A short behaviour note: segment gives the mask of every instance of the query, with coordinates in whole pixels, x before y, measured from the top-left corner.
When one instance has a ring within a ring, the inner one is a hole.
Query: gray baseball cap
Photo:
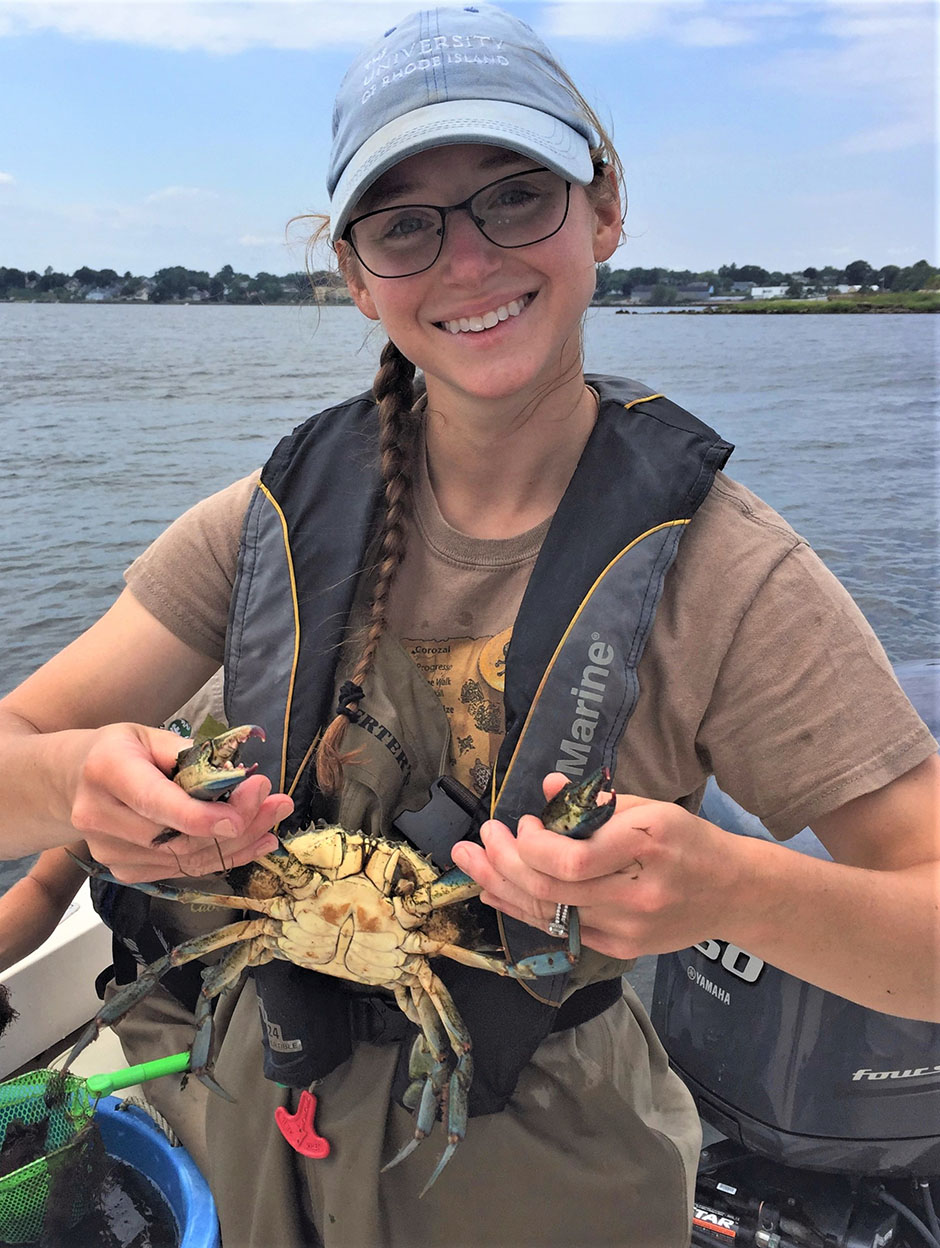
[[[459,143],[481,143],[510,148],[537,161],[567,179],[586,186],[594,175],[590,148],[598,139],[558,72],[551,52],[524,22],[490,5],[416,11],[386,33],[381,40],[358,56],[340,85],[333,111],[333,140],[327,182],[331,198],[331,239],[341,237],[360,197],[383,173],[403,159],[430,148]]]

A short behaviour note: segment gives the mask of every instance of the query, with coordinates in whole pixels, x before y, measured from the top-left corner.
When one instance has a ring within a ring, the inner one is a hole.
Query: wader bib
[[[337,803],[316,789],[312,758],[318,734],[333,718],[350,624],[369,586],[369,554],[383,515],[377,415],[372,396],[364,395],[314,416],[280,442],[267,464],[246,515],[229,623],[225,668],[226,718],[230,724],[261,723],[268,739],[252,753],[276,790],[292,793],[296,809],[284,830],[302,827],[319,817],[386,835],[396,815],[421,809],[447,761],[448,719],[432,688],[392,638],[382,637],[357,720],[348,727],[343,746],[358,753]],[[492,801],[475,822],[492,815],[513,827],[521,814],[542,809],[542,777],[553,769],[578,778],[603,765],[614,771],[617,746],[638,699],[637,668],[680,537],[733,449],[698,419],[638,383],[617,378],[587,378],[600,396],[598,420],[547,533],[518,612],[506,661],[506,734],[495,765]],[[346,1061],[357,1041],[398,1041],[417,1034],[389,997],[279,960],[254,969],[264,1027],[265,1075],[287,1086],[305,1087]],[[620,997],[620,978],[586,986],[565,1000],[566,973],[524,983],[439,958],[434,968],[448,987],[472,1037],[475,1073],[470,1095],[470,1114],[497,1112],[506,1103],[523,1068],[545,1035],[591,1018]],[[498,915],[499,939],[511,961],[537,951],[562,950],[561,943],[519,922]],[[449,849],[436,838],[426,844],[408,835],[443,868],[449,866]],[[472,818],[457,823],[449,844],[474,831]],[[397,1092],[407,1087],[407,1045],[403,1045]]]

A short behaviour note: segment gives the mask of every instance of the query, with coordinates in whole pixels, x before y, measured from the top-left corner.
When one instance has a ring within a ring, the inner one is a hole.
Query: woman
[[[128,588],[106,617],[4,701],[5,786],[24,830],[15,852],[83,837],[124,881],[180,873],[159,830],[183,831],[170,845],[185,871],[211,870],[214,834],[237,863],[268,849],[272,825],[299,826],[320,815],[377,832],[425,803],[431,783],[446,770],[498,816],[451,850],[499,912],[497,939],[514,959],[562,945],[577,906],[586,950],[572,973],[529,984],[435,962],[471,1031],[474,1061],[468,1136],[421,1200],[442,1131],[388,1170],[416,1131],[404,1107],[411,1032],[383,1001],[285,963],[271,963],[224,1000],[217,1079],[238,1101],[210,1098],[207,1144],[225,1245],[624,1245],[671,1248],[687,1245],[699,1130],[694,1109],[621,973],[629,958],[720,937],[859,1003],[917,1017],[938,1016],[936,985],[918,977],[904,950],[934,937],[939,773],[934,742],[899,690],[880,647],[847,595],[781,518],[719,471],[731,450],[713,431],[636,382],[583,376],[580,333],[596,270],[621,241],[618,162],[596,119],[531,29],[490,7],[412,14],[355,61],[336,98],[329,233],[356,306],[389,334],[373,393],[336,406],[285,438],[258,477],[237,483],[186,515],[129,569]],[[164,736],[134,724],[159,722],[225,659],[227,721],[264,723],[261,773],[240,787],[224,817],[188,799],[163,777],[175,752]],[[586,774],[596,763],[614,765],[617,811],[589,840],[575,842],[546,831],[536,817],[547,773]],[[828,865],[727,835],[694,814],[708,773],[783,839],[810,823],[838,861]],[[298,1112],[300,1090],[315,1084],[328,1158],[294,1154],[272,1122],[275,1109]]]

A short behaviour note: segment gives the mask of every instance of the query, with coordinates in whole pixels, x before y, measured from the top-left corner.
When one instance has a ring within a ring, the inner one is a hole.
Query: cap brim
[[[427,149],[456,144],[479,143],[509,148],[535,160],[568,180],[587,186],[595,176],[587,137],[551,115],[522,105],[490,100],[457,100],[430,105],[409,112],[385,125],[359,148],[339,178],[331,199],[331,240],[339,239],[364,192],[385,172],[404,159]]]

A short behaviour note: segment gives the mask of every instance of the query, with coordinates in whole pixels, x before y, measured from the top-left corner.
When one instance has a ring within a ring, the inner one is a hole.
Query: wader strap
[[[622,982],[620,978],[593,983],[572,994],[561,1006],[556,1013],[555,1021],[551,1029],[552,1033],[564,1031],[588,1021],[602,1013],[622,998],[623,993]]]
[[[475,1117],[498,1112],[505,1107],[515,1088],[519,1072],[534,1051],[534,1047],[525,1043],[517,1050],[518,1036],[506,1030],[506,1021],[510,1016],[509,1010],[500,1010],[497,1018],[488,1017],[489,1026],[474,1039],[474,1078],[469,1091],[469,1117]],[[552,1012],[551,1025],[545,1028],[544,1035],[567,1030],[600,1015],[622,998],[622,982],[618,978],[592,984],[572,994],[561,1008]],[[412,1080],[409,1071],[411,1043],[404,1043],[401,1049],[392,1087],[392,1098],[401,1104]],[[516,1006],[531,1011],[537,1005],[532,999],[515,997]],[[417,1036],[417,1029],[409,1024],[409,1037]],[[512,981],[497,979],[498,985],[511,985]],[[507,995],[506,1002],[514,1000]]]
[[[416,1035],[416,1028],[410,1024],[392,999],[378,995],[349,993],[349,1003],[352,1039],[356,1042],[363,1041],[378,1044],[398,1043]],[[556,1012],[551,1032],[556,1033],[568,1030],[594,1018],[621,999],[623,993],[621,980],[617,978],[591,984],[572,994]]]

